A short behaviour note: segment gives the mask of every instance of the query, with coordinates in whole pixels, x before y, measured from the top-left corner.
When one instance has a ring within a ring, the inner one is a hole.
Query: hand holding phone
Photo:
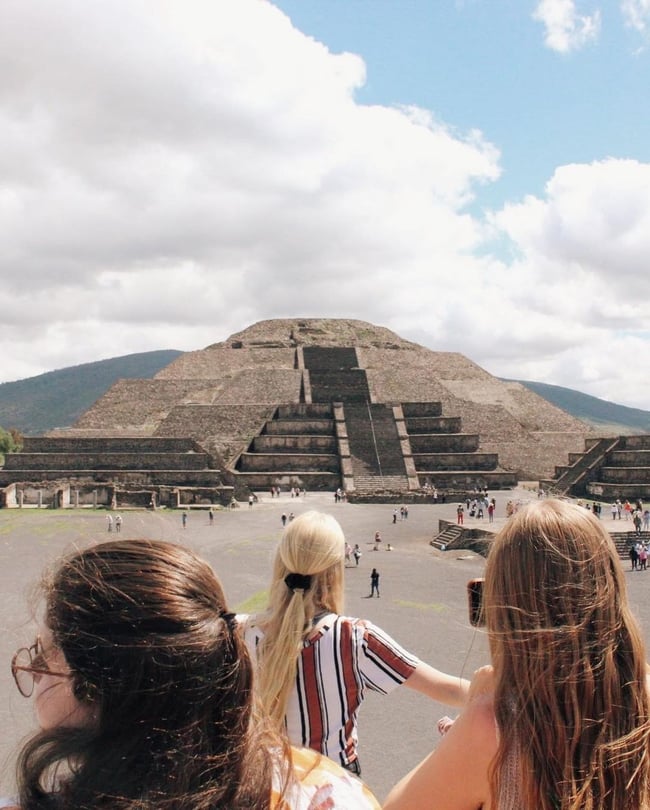
[[[469,618],[470,623],[474,626],[483,626],[485,622],[483,607],[483,594],[484,578],[474,578],[467,583]]]

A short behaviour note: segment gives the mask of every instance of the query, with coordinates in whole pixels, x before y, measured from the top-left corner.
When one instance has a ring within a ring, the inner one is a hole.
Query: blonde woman
[[[481,669],[472,684],[469,704],[445,735],[438,748],[390,791],[384,810],[426,810],[434,807],[449,810],[522,810],[646,810],[650,805],[650,709],[645,648],[627,600],[625,579],[617,551],[600,522],[584,509],[554,499],[534,503],[516,513],[495,539],[486,567],[484,605],[493,667]]]
[[[357,715],[367,689],[386,694],[403,684],[445,704],[461,707],[467,698],[468,682],[441,672],[418,660],[379,628],[367,621],[342,615],[345,538],[339,523],[327,514],[311,511],[296,518],[285,530],[276,553],[268,607],[265,613],[256,617],[240,617],[248,647],[257,664],[257,684],[262,701],[278,729],[285,729],[292,744],[308,747],[327,755],[352,772],[360,774],[357,746]]]

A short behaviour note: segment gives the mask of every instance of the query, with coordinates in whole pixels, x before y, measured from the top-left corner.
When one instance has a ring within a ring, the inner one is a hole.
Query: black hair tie
[[[223,619],[226,625],[231,632],[236,625],[236,614],[223,611],[220,615],[220,618]]]
[[[309,590],[311,583],[311,575],[304,575],[296,573],[289,573],[284,580],[285,583],[290,590],[295,591],[299,590],[304,591]]]

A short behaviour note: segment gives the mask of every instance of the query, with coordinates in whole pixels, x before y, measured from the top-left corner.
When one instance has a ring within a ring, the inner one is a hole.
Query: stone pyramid
[[[343,438],[354,444],[355,435],[343,436],[342,431],[351,431],[352,414],[367,409],[373,432],[384,417],[379,405],[392,411],[410,488],[436,482],[436,468],[450,474],[457,467],[459,453],[481,453],[498,457],[494,470],[507,471],[523,481],[552,477],[556,466],[566,464],[570,453],[582,453],[590,427],[517,383],[500,381],[461,354],[434,351],[405,340],[385,328],[359,320],[294,318],[261,321],[207,348],[183,354],[150,380],[120,380],[77,421],[67,436],[188,437],[219,458],[228,469],[247,473],[242,463],[264,465],[265,461],[246,457],[269,431],[268,424],[278,419],[282,407],[285,420],[298,415],[312,423],[301,431],[312,430],[318,420],[331,420],[336,441],[324,452],[309,450],[315,456],[339,456],[339,471],[333,470],[330,461],[323,462],[332,475],[329,482],[360,474],[362,468],[375,462],[349,451],[350,465],[346,472]],[[288,469],[309,442],[284,442],[285,469],[265,470],[269,475],[250,479],[253,485],[272,480],[271,472],[285,484],[296,471]],[[381,467],[380,452],[390,439],[375,441],[375,454]],[[342,406],[340,431],[332,406]],[[435,442],[416,437],[437,435]],[[287,426],[276,425],[276,433]]]

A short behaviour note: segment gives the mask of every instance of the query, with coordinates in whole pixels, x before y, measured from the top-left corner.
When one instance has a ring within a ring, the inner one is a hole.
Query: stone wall
[[[282,453],[274,454],[242,453],[238,462],[238,467],[241,472],[262,472],[273,473],[278,472],[285,473],[290,471],[303,472],[338,472],[340,468],[338,455],[306,453],[302,454]]]
[[[152,435],[161,421],[166,417],[170,410],[180,402],[189,401],[212,402],[216,385],[206,389],[206,382],[193,380],[170,380],[120,380],[77,421],[74,428],[110,430],[117,432],[129,432],[133,430],[145,430]]]
[[[201,470],[211,467],[209,455],[205,453],[80,453],[16,453],[6,455],[4,470],[8,471],[33,470],[74,470],[79,469],[100,471],[105,469],[120,470],[162,470],[166,469],[181,470]]]
[[[293,369],[295,365],[295,348],[244,348],[233,350],[230,346],[218,345],[203,350],[190,352],[182,355],[155,375],[155,379],[201,379],[213,381],[245,369]]]
[[[87,437],[58,435],[51,437],[24,437],[22,453],[86,453],[90,452],[99,453],[175,453],[204,452],[203,448],[197,443],[188,438],[120,437]]]

